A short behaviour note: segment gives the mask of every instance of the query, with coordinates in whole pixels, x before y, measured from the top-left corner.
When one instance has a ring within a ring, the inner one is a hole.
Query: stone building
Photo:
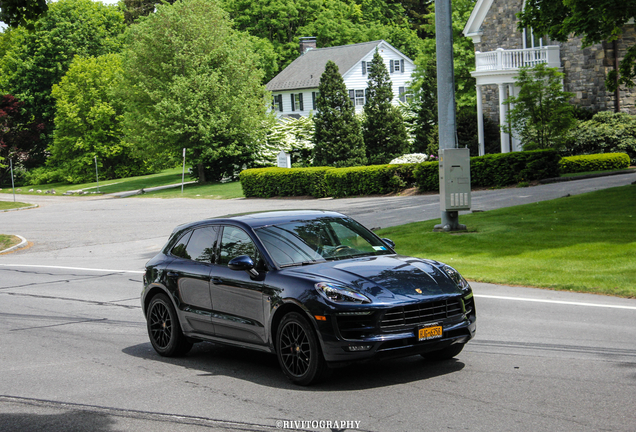
[[[535,34],[529,27],[520,32],[517,27],[518,19],[515,15],[523,9],[524,0],[478,0],[464,29],[464,35],[472,38],[475,48],[475,71],[471,72],[476,79],[477,89],[477,102],[480,154],[484,153],[483,115],[500,124],[511,107],[502,102],[509,96],[518,94],[514,82],[519,68],[545,62],[550,67],[557,67],[564,75],[564,90],[575,94],[571,102],[576,106],[594,111],[614,110],[636,114],[636,89],[621,88],[616,92],[607,91],[604,83],[608,72],[614,69],[625,54],[626,48],[636,43],[636,31],[633,24],[626,26],[620,39],[615,42],[606,42],[582,48],[581,38],[575,37],[564,43],[552,41]],[[521,142],[501,131],[501,152],[521,151]]]

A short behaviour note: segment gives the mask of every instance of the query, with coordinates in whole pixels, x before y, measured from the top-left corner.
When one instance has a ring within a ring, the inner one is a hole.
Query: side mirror
[[[245,271],[249,272],[252,276],[257,276],[260,274],[255,269],[255,265],[252,259],[247,255],[242,255],[229,260],[228,267],[232,270],[241,271]]]
[[[382,238],[381,240],[386,244],[392,248],[393,249],[395,248],[395,244],[391,239],[387,238]]]

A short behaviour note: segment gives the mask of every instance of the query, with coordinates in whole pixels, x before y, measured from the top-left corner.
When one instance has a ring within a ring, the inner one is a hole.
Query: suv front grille
[[[387,311],[384,315],[380,323],[380,328],[382,332],[390,332],[399,331],[407,328],[411,328],[417,325],[455,317],[463,315],[462,301],[460,297],[456,297],[445,300],[416,304],[393,308]]]

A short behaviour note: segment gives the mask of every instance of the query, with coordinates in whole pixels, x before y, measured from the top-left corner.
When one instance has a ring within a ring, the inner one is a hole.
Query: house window
[[[355,90],[355,105],[358,106],[363,106],[365,103],[365,94],[364,90]]]
[[[390,60],[389,67],[389,69],[390,73],[399,72],[403,73],[404,71],[404,60],[402,59],[400,60]]]
[[[550,43],[549,39],[546,35],[540,36],[535,34],[532,28],[526,27],[524,30],[524,49],[534,48],[538,48],[546,46]]]
[[[297,110],[302,111],[304,110],[303,103],[303,97],[302,93],[299,93],[295,94],[291,94],[291,107],[292,107],[291,111],[295,111]]]
[[[282,95],[275,95],[273,96],[272,105],[272,110],[274,111],[278,111],[282,112],[283,110],[283,99]]]
[[[355,109],[356,106],[364,106],[366,102],[365,91],[366,90],[349,90],[349,97]]]

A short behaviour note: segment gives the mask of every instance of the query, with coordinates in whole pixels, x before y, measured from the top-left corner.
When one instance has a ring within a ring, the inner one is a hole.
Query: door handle
[[[211,282],[215,284],[219,284],[223,283],[223,280],[219,278],[213,277],[210,280]]]
[[[167,271],[167,276],[170,277],[178,277],[179,275],[179,273],[171,271],[169,271],[168,273]]]

